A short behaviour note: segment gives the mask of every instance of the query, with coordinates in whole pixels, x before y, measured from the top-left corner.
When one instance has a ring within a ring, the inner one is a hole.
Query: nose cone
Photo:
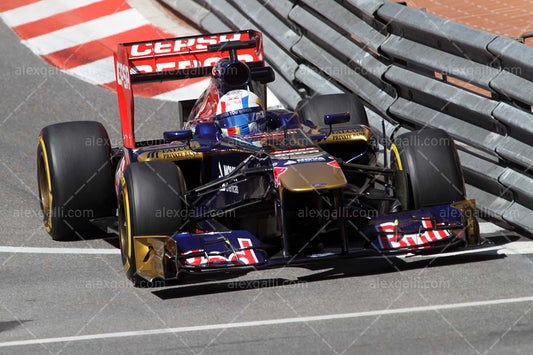
[[[316,162],[288,165],[274,169],[274,174],[276,182],[288,190],[294,192],[303,192],[318,189],[332,189],[344,187],[347,183],[346,179],[340,167],[335,160],[328,162]]]

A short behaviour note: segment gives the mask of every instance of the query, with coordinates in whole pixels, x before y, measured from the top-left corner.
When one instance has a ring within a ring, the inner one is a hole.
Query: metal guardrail
[[[287,108],[294,108],[304,95],[333,93],[345,91],[353,92],[365,101],[371,126],[381,129],[381,118],[386,118],[388,138],[405,131],[426,126],[442,128],[449,132],[456,141],[463,167],[469,196],[476,199],[483,215],[501,220],[527,231],[533,231],[533,180],[530,169],[533,165],[533,118],[531,107],[533,103],[533,49],[515,40],[478,30],[385,0],[305,0],[291,1],[239,0],[159,0],[202,30],[208,32],[253,28],[263,32],[267,64],[274,68],[277,80],[269,86]]]

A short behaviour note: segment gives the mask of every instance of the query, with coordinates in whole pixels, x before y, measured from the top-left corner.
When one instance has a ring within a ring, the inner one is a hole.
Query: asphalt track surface
[[[486,237],[496,242],[494,246],[470,253],[439,257],[381,258],[353,260],[316,264],[309,268],[285,268],[251,273],[235,279],[218,278],[200,283],[176,284],[161,288],[134,289],[123,275],[116,238],[98,234],[91,241],[53,242],[41,225],[37,196],[35,160],[36,143],[41,126],[71,120],[98,120],[105,124],[115,144],[119,143],[119,121],[115,94],[65,75],[50,67],[26,49],[6,26],[0,24],[1,49],[0,60],[1,97],[0,104],[0,272],[2,279],[0,290],[0,354],[53,354],[152,353],[201,354],[219,353],[368,354],[384,353],[407,354],[438,353],[474,354],[527,354],[533,347],[533,262],[531,241],[512,232],[484,229]],[[176,110],[175,104],[139,98],[137,119],[152,128],[160,118],[172,125]]]

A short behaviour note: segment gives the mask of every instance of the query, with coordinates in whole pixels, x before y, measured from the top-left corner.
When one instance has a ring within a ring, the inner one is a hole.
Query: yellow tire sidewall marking
[[[398,167],[398,168],[401,172],[403,169],[402,163],[401,161],[399,152],[396,145],[392,143],[391,150],[394,153]]]
[[[130,267],[130,260],[133,260],[133,249],[132,242],[133,244],[131,229],[130,209],[129,202],[129,198],[126,184],[124,179],[122,175],[121,180],[123,184],[123,188],[124,198],[123,196],[125,211],[125,216],[127,224],[127,237],[128,245],[127,256],[125,265],[125,269],[128,270]]]
[[[45,213],[48,213],[48,221],[47,225],[45,225],[47,232],[50,232],[52,228],[52,214],[53,206],[52,208],[53,198],[50,171],[48,157],[43,137],[41,135],[39,138],[39,143],[41,147],[43,154],[45,165],[46,174],[47,178],[49,199],[49,211],[45,211]]]

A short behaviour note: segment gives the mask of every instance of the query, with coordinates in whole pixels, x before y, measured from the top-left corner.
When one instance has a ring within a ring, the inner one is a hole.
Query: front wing
[[[474,201],[463,201],[447,205],[435,206],[422,209],[379,216],[372,221],[364,230],[358,231],[366,242],[364,248],[359,248],[327,253],[269,258],[265,250],[265,245],[248,231],[238,230],[223,232],[199,233],[180,233],[172,235],[154,236],[134,236],[134,245],[137,269],[136,274],[149,281],[175,279],[182,273],[198,273],[210,271],[227,271],[247,268],[258,269],[307,263],[327,259],[388,255],[422,251],[427,252],[437,251],[461,245],[466,246],[480,243]]]

